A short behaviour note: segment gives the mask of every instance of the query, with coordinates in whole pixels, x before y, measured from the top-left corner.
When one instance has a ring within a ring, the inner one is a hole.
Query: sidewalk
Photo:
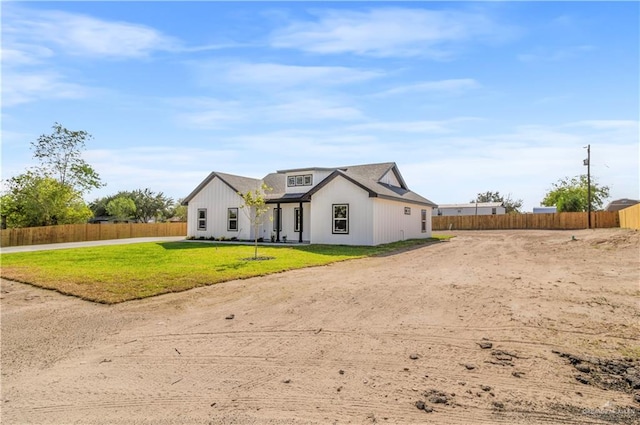
[[[65,243],[51,244],[29,245],[10,247],[0,247],[0,253],[3,254],[38,251],[64,249],[111,245],[130,244],[148,242],[159,242],[180,241],[185,239],[185,237],[180,236],[178,237],[149,237],[135,238],[119,239]]]

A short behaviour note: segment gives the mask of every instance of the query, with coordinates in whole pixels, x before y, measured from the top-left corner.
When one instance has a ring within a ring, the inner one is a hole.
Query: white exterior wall
[[[437,208],[433,209],[433,215],[438,215],[438,209],[442,212],[441,216],[465,216],[476,215],[476,207],[463,207],[461,208]],[[480,205],[477,209],[477,215],[492,215],[492,207],[480,207]],[[496,215],[506,214],[506,207],[496,207]]]
[[[226,184],[216,177],[211,181],[189,201],[188,208],[188,213],[187,236],[196,238],[203,237],[207,238],[212,237],[219,237],[223,236],[227,238],[236,237],[240,239],[251,239],[251,228],[250,221],[244,211],[240,208],[243,203],[242,198]],[[238,208],[238,231],[227,231],[227,216],[228,208]],[[198,210],[204,207],[207,211],[207,226],[206,230],[197,230],[198,216]]]
[[[368,192],[341,177],[336,177],[320,190],[312,196],[311,207],[312,222],[307,219],[307,223],[311,223],[311,233],[310,242],[316,244],[368,245],[373,245],[373,200],[369,196]],[[333,204],[349,204],[349,234],[333,234]]]
[[[424,206],[382,199],[378,198],[374,198],[373,206],[374,204],[373,212],[374,224],[373,228],[375,245],[410,239],[427,238],[431,237],[431,208]],[[421,210],[426,210],[426,232],[422,233]],[[410,208],[410,215],[405,214],[405,207]]]

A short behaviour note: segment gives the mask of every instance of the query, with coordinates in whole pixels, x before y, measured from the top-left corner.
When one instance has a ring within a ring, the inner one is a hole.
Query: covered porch
[[[305,199],[304,194],[289,194],[276,199],[270,199],[266,203],[272,207],[271,214],[272,219],[271,228],[271,243],[310,243],[310,226],[309,226],[311,215],[310,206],[311,204],[309,199]]]

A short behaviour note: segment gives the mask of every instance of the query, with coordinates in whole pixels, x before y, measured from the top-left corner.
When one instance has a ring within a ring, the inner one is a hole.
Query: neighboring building
[[[552,206],[550,207],[534,207],[533,209],[533,213],[536,214],[544,214],[557,213],[557,208],[556,206]]]
[[[438,207],[433,210],[433,216],[458,216],[481,215],[501,215],[506,214],[506,209],[502,203],[498,202],[479,202],[477,203],[453,204],[446,204],[438,205]]]
[[[332,168],[306,168],[283,170],[268,174],[262,180],[216,172],[212,172],[184,201],[183,205],[188,205],[187,236],[198,238],[220,237],[253,240],[255,236],[249,218],[242,210],[243,201],[239,193],[245,193],[261,187],[263,183],[272,188],[266,195],[267,203],[272,207],[268,213],[270,217],[258,230],[258,237],[269,240],[322,244],[375,245],[407,239],[431,237],[431,209],[437,206],[427,199],[409,190],[395,163],[382,163]]]
[[[613,212],[618,211],[637,204],[640,203],[640,201],[624,198],[612,201],[606,206],[605,210],[608,211]]]

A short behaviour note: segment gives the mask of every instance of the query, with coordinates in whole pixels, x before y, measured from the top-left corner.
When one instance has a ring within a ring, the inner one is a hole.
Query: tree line
[[[44,134],[31,144],[34,158],[39,164],[4,182],[3,193],[0,197],[0,212],[3,227],[26,227],[82,223],[99,219],[114,221],[134,221],[138,222],[165,221],[173,217],[186,222],[186,207],[181,205],[180,199],[175,201],[161,192],[156,193],[148,188],[124,191],[86,203],[84,197],[88,192],[105,186],[97,172],[81,156],[86,147],[86,142],[93,137],[85,131],[68,130],[56,121],[51,134]],[[558,212],[580,212],[589,210],[587,175],[573,177],[566,177],[553,183],[540,204],[546,206],[556,206]],[[477,195],[471,202],[501,202],[505,207],[507,213],[520,213],[523,201],[511,198],[511,194],[504,196],[498,192],[488,191]],[[609,196],[609,187],[598,184],[591,180],[591,210],[601,210],[604,202]]]

